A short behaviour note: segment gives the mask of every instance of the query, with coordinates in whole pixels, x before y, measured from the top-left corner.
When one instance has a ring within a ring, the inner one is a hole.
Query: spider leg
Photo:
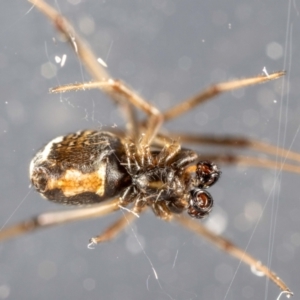
[[[150,104],[142,98],[120,81],[111,79],[111,77],[107,71],[97,62],[97,59],[94,54],[76,32],[70,23],[59,13],[52,7],[42,0],[27,0],[34,5],[53,22],[58,31],[65,35],[68,41],[73,46],[74,50],[84,64],[86,68],[94,79],[96,81],[95,86],[101,89],[110,97],[114,100],[120,97],[124,99],[135,107],[145,112],[148,116],[145,126],[146,130],[139,141],[141,150],[145,146],[149,145],[155,136],[163,122],[163,116],[157,108]],[[93,83],[84,85],[87,87]]]
[[[277,147],[267,143],[258,140],[245,138],[241,137],[227,136],[194,135],[192,134],[178,133],[178,135],[169,132],[166,134],[159,133],[154,141],[154,145],[163,146],[166,142],[176,138],[185,143],[204,145],[208,145],[232,148],[240,148],[249,150],[253,150],[258,152],[276,156],[282,158],[282,160],[274,159],[274,160],[263,157],[259,157],[234,154],[208,154],[202,153],[198,155],[200,160],[209,160],[218,163],[233,165],[238,164],[253,167],[265,168],[291,172],[296,173],[300,173],[300,165],[296,165],[293,163],[288,163],[285,161],[290,160],[300,163],[300,154],[286,149]],[[192,165],[189,169],[190,172],[194,172]]]
[[[130,212],[125,214],[115,222],[107,228],[104,232],[97,236],[90,239],[90,243],[93,244],[97,244],[102,242],[106,242],[113,239],[123,230],[133,222],[137,217],[137,215],[132,212]]]
[[[286,292],[290,295],[294,295],[293,294],[285,283],[272,271],[266,266],[243,250],[239,248],[229,241],[221,236],[217,235],[203,226],[200,222],[196,222],[185,216],[181,215],[173,215],[174,219],[182,225],[192,231],[198,234],[203,237],[208,241],[228,254],[238,259],[251,267],[261,272],[268,278],[278,286],[281,290]]]
[[[145,202],[136,201],[132,209],[127,209],[126,207],[122,206],[119,203],[119,208],[129,211],[126,213],[124,213],[124,215],[107,228],[104,232],[97,236],[90,239],[90,245],[94,245],[99,243],[108,241],[114,238],[123,230],[132,223],[135,219],[139,217],[139,214],[143,212],[146,208],[147,207]]]
[[[146,131],[145,144],[149,143],[153,138],[160,127],[163,121],[162,115],[157,108],[152,105],[145,100],[124,84],[122,81],[113,79],[107,79],[96,82],[80,83],[70,84],[49,89],[51,93],[58,93],[90,89],[98,88],[107,94],[118,103],[124,106],[125,103],[129,103],[135,107],[136,107],[149,116],[143,128]],[[139,127],[136,118],[130,117],[129,121],[134,124],[130,125],[137,130]]]
[[[80,220],[94,218],[106,215],[120,209],[119,205],[119,200],[118,198],[109,202],[85,208],[74,210],[64,211],[45,213],[39,215],[29,220],[21,222],[17,224],[0,230],[0,241],[4,240],[39,229],[63,224]]]
[[[192,109],[196,106],[224,92],[233,90],[256,84],[262,83],[273,80],[279,78],[285,74],[284,70],[267,75],[257,75],[259,76],[243,79],[235,80],[218,84],[212,85],[193,97],[189,98],[168,110],[163,114],[165,122],[177,117],[182,114],[187,112]]]
[[[89,71],[96,80],[102,82],[100,81],[108,80],[111,76],[104,67],[97,63],[97,59],[93,52],[89,48],[85,42],[76,33],[76,32],[72,26],[67,20],[48,4],[42,1],[29,0],[32,4],[38,7],[49,19],[53,21],[58,31],[59,31],[65,35],[68,41],[78,55],[82,60]],[[119,99],[117,99],[111,94],[108,95],[119,104],[121,105],[127,117],[128,121],[128,131],[133,140],[136,140],[138,136],[138,128],[136,119],[133,108],[129,105],[127,105]],[[71,90],[87,89],[96,87],[89,87],[88,84],[75,84],[69,85],[69,89],[66,85],[59,92]]]
[[[181,142],[186,143],[196,144],[203,145],[220,146],[227,147],[248,149],[256,151],[260,153],[264,153],[276,156],[276,157],[280,156],[284,159],[293,160],[300,163],[300,154],[292,151],[288,149],[281,148],[258,140],[248,138],[232,136],[223,136],[201,135],[197,135],[182,133],[175,133],[177,134],[168,133],[169,138],[179,138]]]
[[[241,165],[259,168],[264,168],[277,170],[290,172],[295,173],[300,173],[300,166],[295,165],[293,164],[281,163],[274,160],[268,159],[263,157],[247,156],[240,155],[236,154],[205,154],[201,153],[201,156],[199,153],[199,160],[207,160],[216,163],[232,165]],[[187,168],[187,172],[194,172],[196,168],[195,166],[191,166]]]

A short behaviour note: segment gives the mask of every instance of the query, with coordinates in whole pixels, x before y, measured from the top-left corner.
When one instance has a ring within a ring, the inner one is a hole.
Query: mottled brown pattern
[[[72,168],[80,170],[85,173],[97,170],[97,164],[112,148],[116,149],[115,145],[120,145],[120,142],[118,138],[113,139],[113,135],[109,133],[101,131],[90,131],[82,131],[65,136],[60,143],[54,143],[47,159],[61,168],[61,170],[66,170]]]

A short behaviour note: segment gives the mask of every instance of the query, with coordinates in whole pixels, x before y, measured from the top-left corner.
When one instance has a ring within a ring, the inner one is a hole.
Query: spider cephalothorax
[[[120,199],[120,204],[126,206],[133,201],[136,207],[150,206],[155,214],[164,219],[169,219],[172,212],[177,213],[187,210],[190,216],[197,218],[202,218],[210,212],[213,205],[213,200],[211,196],[205,189],[209,187],[218,180],[220,173],[216,165],[211,162],[205,161],[198,162],[195,168],[196,172],[191,172],[188,167],[199,160],[198,156],[194,151],[186,149],[181,149],[179,145],[175,142],[167,146],[160,151],[148,151],[148,149],[142,149],[143,156],[139,154],[139,148],[131,144],[131,147],[126,145],[126,170],[130,175],[132,180],[130,185],[122,192]]]

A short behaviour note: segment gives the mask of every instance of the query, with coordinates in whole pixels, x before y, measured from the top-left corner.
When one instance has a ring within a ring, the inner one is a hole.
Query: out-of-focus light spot
[[[215,277],[220,283],[224,284],[229,283],[232,279],[233,274],[233,270],[232,267],[226,264],[222,263],[223,264],[219,264],[215,269]]]
[[[262,185],[265,192],[266,193],[268,194],[272,189],[273,193],[278,193],[280,190],[280,182],[277,177],[276,179],[274,176],[274,174],[268,173],[266,173],[262,178]],[[280,167],[279,165],[278,167]]]
[[[240,22],[244,22],[250,19],[252,14],[252,7],[249,5],[245,3],[240,3],[242,4],[238,5],[235,11],[235,13]]]
[[[209,119],[207,113],[199,111],[199,112],[196,113],[195,118],[195,123],[199,126],[205,126],[208,122]]]
[[[121,61],[119,65],[119,71],[121,75],[125,76],[134,74],[136,69],[135,64],[130,60],[125,59]]]
[[[293,260],[295,255],[295,251],[293,246],[291,244],[285,243],[279,245],[276,250],[276,254],[277,258],[283,262],[288,262]]]
[[[8,115],[13,122],[16,122],[20,124],[24,122],[26,119],[26,114],[25,112],[23,103],[19,101],[15,100],[11,100],[6,107],[6,110]]]
[[[133,254],[137,254],[141,252],[145,245],[145,240],[143,236],[139,235],[137,233],[134,235],[129,235],[126,241],[126,247],[129,252]]]
[[[226,117],[222,123],[223,129],[224,131],[228,131],[228,132],[230,131],[234,133],[236,130],[237,132],[237,127],[238,129],[240,125],[238,120],[234,117],[227,117],[227,119]]]
[[[153,100],[156,106],[160,108],[161,110],[165,110],[169,108],[171,105],[171,101],[172,97],[170,93],[168,92],[160,92],[154,96]]]
[[[248,109],[244,111],[242,115],[243,122],[246,126],[251,127],[255,126],[259,121],[259,115],[257,111],[253,109]]]
[[[275,42],[272,42],[268,44],[266,48],[266,53],[268,56],[269,57],[274,60],[277,60],[282,57],[283,53],[283,49],[281,45],[279,43]]]
[[[156,9],[161,10],[164,14],[169,16],[175,13],[176,9],[176,7],[174,1],[168,0],[152,0],[152,4]]]
[[[44,261],[40,263],[38,267],[38,273],[41,278],[48,280],[56,276],[57,272],[57,268],[56,264],[51,261]]]
[[[239,88],[241,89],[232,90],[231,92],[232,96],[236,98],[237,99],[239,99],[243,97],[245,93],[245,92],[244,88]]]
[[[299,247],[300,245],[300,233],[298,232],[294,233],[291,235],[291,241],[293,245]]]
[[[8,285],[1,285],[0,288],[0,299],[6,299],[10,294],[10,289]]]
[[[254,294],[254,290],[253,288],[249,286],[245,286],[242,290],[243,299],[244,298],[249,299],[253,298]]]
[[[245,218],[245,215],[243,214],[238,214],[240,215],[235,216],[234,220],[234,224],[235,228],[236,228],[241,232],[245,232],[251,228],[251,224],[249,220]]]
[[[205,226],[216,234],[220,235],[221,234],[224,232],[227,226],[228,222],[227,214],[220,208],[215,206],[214,213],[210,215],[205,224]]]
[[[214,11],[212,16],[212,20],[215,25],[223,25],[227,23],[228,19],[228,16],[226,12],[218,10],[220,11]]]
[[[256,222],[260,217],[262,213],[262,207],[260,203],[253,201],[249,201],[245,206],[244,212],[245,214],[246,219],[250,221],[251,222]]]
[[[83,283],[84,288],[88,291],[90,291],[94,290],[96,285],[95,280],[91,278],[88,278],[84,280]]]
[[[188,71],[190,68],[192,64],[192,62],[191,58],[186,56],[181,56],[183,57],[179,58],[178,62],[178,66],[181,70],[186,71]]]
[[[216,82],[221,82],[226,80],[227,79],[226,76],[227,76],[226,72],[222,69],[216,68],[218,69],[213,69],[210,75],[210,80],[215,83]]]
[[[0,53],[0,69],[7,67],[8,63],[8,59],[7,58],[4,54]]]
[[[44,78],[49,79],[50,79],[56,76],[57,72],[57,67],[53,64],[50,62],[48,62],[41,65],[41,74]]]
[[[69,269],[71,273],[77,276],[81,276],[87,272],[88,268],[87,261],[82,257],[74,257],[70,263],[69,265]]]
[[[263,87],[257,91],[257,101],[262,107],[266,109],[271,107],[273,106],[273,102],[276,96],[273,90],[265,87]]]
[[[80,31],[86,35],[90,35],[94,33],[95,29],[95,24],[93,19],[92,18],[92,17],[85,16],[80,19],[79,24]]]

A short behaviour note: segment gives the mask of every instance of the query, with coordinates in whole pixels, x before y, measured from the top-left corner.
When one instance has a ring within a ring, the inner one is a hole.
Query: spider
[[[280,72],[217,84],[163,113],[142,98],[120,81],[112,79],[105,69],[98,64],[94,55],[77,34],[67,20],[51,7],[41,0],[29,0],[51,19],[57,29],[64,34],[93,77],[95,82],[68,85],[52,89],[52,93],[86,89],[99,88],[125,111],[128,124],[125,133],[116,130],[112,132],[98,131],[82,131],[52,140],[36,154],[30,165],[30,178],[37,191],[49,200],[65,204],[89,206],[76,210],[42,214],[32,219],[4,229],[0,233],[1,240],[41,228],[89,218],[103,216],[125,207],[131,208],[128,212],[98,236],[92,238],[90,243],[95,244],[112,239],[149,206],[156,216],[165,220],[173,219],[189,229],[201,235],[218,247],[265,274],[288,295],[293,295],[285,283],[271,270],[224,238],[215,234],[207,229],[197,220],[208,215],[213,205],[213,199],[206,189],[218,181],[220,171],[215,163],[241,164],[276,168],[274,161],[233,155],[201,155],[191,150],[183,148],[177,141],[179,136],[170,134],[166,135],[159,131],[163,123],[175,118],[223,92],[280,78],[285,72]],[[278,148],[258,141],[238,138],[230,138],[216,139],[199,137],[185,134],[180,137],[182,142],[194,142],[245,147],[276,155]],[[139,122],[135,116],[134,109],[139,109],[147,115],[146,121]],[[298,155],[280,149],[281,155],[292,159]],[[283,170],[298,172],[297,166],[285,164]],[[186,211],[189,215],[185,216]]]

